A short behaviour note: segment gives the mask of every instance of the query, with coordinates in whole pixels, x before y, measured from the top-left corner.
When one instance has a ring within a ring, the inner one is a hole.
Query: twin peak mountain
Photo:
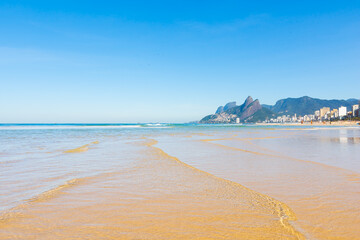
[[[229,102],[224,106],[220,106],[215,113],[207,116],[200,120],[200,123],[236,123],[236,118],[241,122],[250,123],[261,122],[267,119],[283,115],[292,115],[296,114],[302,116],[309,114],[314,114],[315,111],[327,106],[332,109],[336,109],[344,105],[348,109],[352,109],[353,105],[360,104],[359,99],[352,98],[345,100],[343,99],[339,100],[333,99],[329,100],[314,98],[307,96],[296,98],[287,98],[278,100],[275,105],[260,105],[259,100],[254,100],[249,96],[242,105],[238,106],[237,107],[236,102]]]
[[[250,95],[242,105],[238,106],[235,102],[230,102],[223,106],[218,107],[217,111],[213,114],[207,116],[200,120],[200,123],[235,123],[237,118],[242,122],[251,122],[256,121],[259,116],[266,114],[268,110],[262,107],[258,99],[254,100]]]

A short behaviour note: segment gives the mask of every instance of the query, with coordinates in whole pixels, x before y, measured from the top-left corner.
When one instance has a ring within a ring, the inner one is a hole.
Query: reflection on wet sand
[[[359,144],[360,144],[360,138],[358,137],[340,137],[338,138],[330,138],[330,141],[335,142],[344,143]]]
[[[280,164],[287,174],[276,176],[276,172],[268,173],[274,175],[270,184],[265,183],[268,176],[260,176],[254,181],[250,182],[246,185],[253,189],[257,189],[261,192],[275,197],[288,204],[294,210],[298,217],[297,225],[310,236],[321,239],[356,239],[360,234],[358,227],[360,224],[360,180],[360,173],[355,172],[338,167],[312,161],[299,159],[281,154],[275,154],[271,150],[258,145],[248,140],[240,139],[243,144],[239,144],[239,139],[206,139],[204,142],[223,149],[241,152],[237,160],[240,161],[249,161],[259,166],[265,164],[263,161],[271,161],[275,165]],[[231,175],[231,171],[228,171],[226,175],[228,179],[240,182],[247,181],[237,175]],[[284,160],[290,161],[293,166],[298,166],[298,171],[289,171]],[[256,161],[246,155],[245,154],[257,155]],[[356,138],[347,138],[354,144]],[[226,168],[221,170],[226,173]],[[338,137],[340,143],[344,143]],[[233,147],[238,145],[242,148]],[[222,157],[222,161],[226,160]]]

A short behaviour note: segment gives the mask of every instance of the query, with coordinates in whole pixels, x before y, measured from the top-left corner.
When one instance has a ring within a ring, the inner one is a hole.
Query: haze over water
[[[0,125],[0,239],[194,239],[359,239],[360,213],[360,127],[271,127],[239,125],[219,125],[215,126],[180,124],[54,125],[4,125]]]

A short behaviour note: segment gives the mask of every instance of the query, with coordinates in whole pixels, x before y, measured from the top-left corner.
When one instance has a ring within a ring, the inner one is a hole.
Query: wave
[[[139,124],[137,124],[111,125],[110,124],[102,125],[60,125],[54,124],[56,125],[0,125],[0,130],[55,130],[60,129],[58,130],[71,129],[101,129],[109,129],[128,128],[140,128],[143,126]]]
[[[147,124],[142,124],[141,127],[148,128],[172,128],[176,125],[173,124],[163,123],[145,123]]]
[[[33,203],[45,201],[54,197],[55,197],[62,192],[61,191],[67,188],[69,188],[79,184],[89,179],[91,177],[86,177],[82,178],[75,178],[67,181],[63,184],[48,190],[33,197],[24,201],[25,202],[21,204],[6,211],[0,215],[0,223],[3,223],[2,224],[11,219],[18,216],[21,216],[21,210],[25,209],[28,206]]]
[[[90,145],[97,144],[99,143],[99,141],[95,141],[88,144],[85,144],[85,145],[72,149],[67,150],[62,153],[77,153],[84,152],[88,150]]]
[[[174,126],[172,124],[158,123],[150,123],[142,124],[138,123],[140,124],[0,124],[0,130],[57,130],[57,129],[61,130],[68,129],[70,130],[75,129],[73,130],[80,129],[121,129],[126,128],[124,129],[133,128],[170,128]]]

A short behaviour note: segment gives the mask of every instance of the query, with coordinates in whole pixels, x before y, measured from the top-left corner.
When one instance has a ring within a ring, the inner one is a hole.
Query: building
[[[320,118],[323,118],[326,114],[330,112],[330,108],[328,107],[322,107],[324,108],[320,109]]]
[[[356,117],[360,117],[360,109],[356,109],[358,110],[355,110],[354,115]]]
[[[316,111],[315,111],[314,115],[316,120],[319,120],[320,116],[320,111],[318,110]]]
[[[359,104],[355,104],[357,105],[353,105],[352,108],[353,115],[355,118],[356,114],[356,110],[360,109],[359,108]]]
[[[240,119],[238,118],[236,118],[236,123],[239,124],[240,123]]]
[[[347,108],[343,106],[340,107],[338,113],[339,111],[339,117],[342,118],[347,115]]]
[[[338,118],[339,116],[339,114],[338,109],[333,109],[331,112],[331,118]]]

